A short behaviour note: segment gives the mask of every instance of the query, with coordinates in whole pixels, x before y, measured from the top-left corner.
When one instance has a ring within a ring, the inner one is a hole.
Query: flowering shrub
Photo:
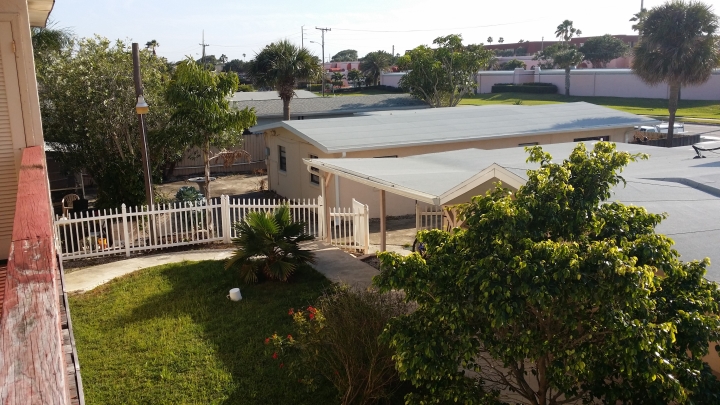
[[[313,387],[319,374],[330,382],[337,388],[343,404],[371,404],[390,397],[401,385],[392,357],[393,353],[388,345],[378,340],[388,321],[392,318],[406,312],[406,305],[393,295],[374,292],[355,291],[345,287],[338,287],[320,298],[316,306],[310,306],[301,310],[290,309],[287,314],[292,317],[295,331],[293,335],[281,336],[276,333],[264,341],[271,347],[269,354],[283,366],[286,357],[292,373],[297,374],[300,382]]]

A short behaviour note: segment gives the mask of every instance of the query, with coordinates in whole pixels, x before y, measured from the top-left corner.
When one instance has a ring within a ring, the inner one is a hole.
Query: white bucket
[[[231,299],[233,301],[240,301],[242,298],[242,296],[239,288],[234,288],[229,291],[229,295],[227,295],[227,298]]]

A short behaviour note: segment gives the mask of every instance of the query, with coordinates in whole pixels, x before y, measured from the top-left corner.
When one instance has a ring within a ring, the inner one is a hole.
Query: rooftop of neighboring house
[[[391,110],[419,109],[428,107],[426,103],[405,94],[383,94],[379,95],[347,96],[302,98],[293,98],[290,105],[291,118],[310,116],[345,115],[364,112]],[[279,98],[270,100],[253,100],[232,102],[233,107],[241,109],[247,107],[254,108],[258,118],[283,118],[283,103]]]
[[[720,282],[720,251],[717,247],[720,236],[720,202],[720,154],[705,151],[706,159],[697,159],[693,147],[664,148],[630,144],[616,144],[618,150],[634,153],[647,153],[651,158],[628,164],[622,175],[628,184],[614,187],[611,200],[644,207],[651,212],[670,215],[656,229],[675,241],[675,247],[685,261],[710,257],[711,263],[706,278]],[[489,150],[469,149],[391,159],[353,158],[308,160],[308,164],[327,172],[332,172],[392,192],[405,192],[410,198],[414,192],[419,200],[425,197],[441,198],[464,185],[471,188],[470,182],[489,169],[495,170],[489,178],[503,178],[498,172],[504,172],[511,185],[516,178],[523,184],[527,179],[527,170],[537,168],[539,164],[526,162],[528,155],[523,147]],[[549,152],[559,162],[569,156],[576,143],[542,145],[543,150]]]
[[[534,41],[524,41],[520,43],[504,43],[484,44],[485,49],[498,50],[511,50],[519,48],[524,48],[529,56],[547,47],[556,43],[561,43],[555,38],[548,38],[548,40]],[[611,35],[614,37],[621,40],[628,45],[633,46],[638,42],[639,35]],[[570,43],[577,45],[583,44],[589,39],[595,37],[576,37],[571,39]]]
[[[257,91],[255,92],[236,92],[230,99],[231,102],[244,101],[275,100],[279,100],[279,93],[276,91]],[[295,98],[317,98],[318,96],[314,93],[310,91],[304,90],[295,90]]]
[[[253,131],[258,132],[276,128],[283,128],[314,145],[326,153],[331,153],[448,143],[507,137],[548,134],[606,129],[627,128],[648,123],[657,123],[657,120],[583,102],[574,103],[539,105],[534,106],[496,105],[476,107],[462,107],[393,112],[368,113],[353,117],[312,120],[283,121],[255,127]],[[296,107],[292,103],[291,110]]]

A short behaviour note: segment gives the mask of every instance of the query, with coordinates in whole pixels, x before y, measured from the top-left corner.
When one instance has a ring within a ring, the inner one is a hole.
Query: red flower
[[[310,313],[309,315],[309,319],[312,319],[310,320],[314,319],[315,316],[314,313]]]
[[[288,312],[288,315],[293,315],[294,313],[294,309],[292,308],[290,308]]]
[[[284,363],[280,363],[279,368],[283,368],[284,367]]]
[[[266,345],[269,344],[270,340],[270,338],[266,338],[264,342]]]
[[[307,310],[311,313],[314,314],[316,313],[316,309],[314,307],[310,306],[309,306]]]
[[[293,338],[291,334],[288,334],[287,337],[289,340],[292,340]]]
[[[273,359],[277,359],[278,357],[278,356],[277,352],[274,352],[272,356]]]

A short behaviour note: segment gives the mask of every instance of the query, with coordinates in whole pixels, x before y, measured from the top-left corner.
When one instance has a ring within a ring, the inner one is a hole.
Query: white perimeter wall
[[[577,69],[571,71],[571,77],[570,94],[574,96],[587,96],[657,98],[667,98],[669,93],[668,85],[650,86],[641,81],[630,69]],[[499,83],[512,83],[539,82],[555,84],[558,88],[559,93],[564,93],[565,81],[565,72],[561,70],[549,70],[537,71],[517,69],[514,71],[496,71],[478,72],[478,94],[489,94],[493,85]],[[710,80],[703,85],[682,87],[681,98],[685,100],[720,100],[720,70],[716,69],[711,76]]]

